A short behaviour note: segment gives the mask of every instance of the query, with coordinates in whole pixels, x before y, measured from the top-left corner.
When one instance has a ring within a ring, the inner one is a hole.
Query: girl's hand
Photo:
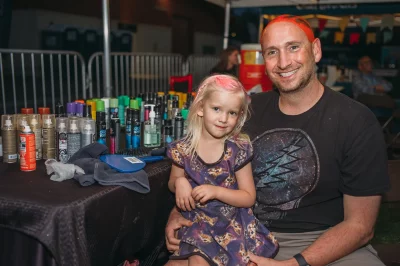
[[[205,204],[207,201],[212,200],[217,198],[218,194],[218,189],[219,187],[212,185],[202,185],[195,187],[192,192],[192,196],[194,199],[202,204]]]
[[[194,209],[195,207],[195,203],[193,198],[191,195],[192,191],[192,187],[189,182],[185,177],[180,177],[175,180],[176,199],[176,204],[179,209],[186,211],[190,211]]]

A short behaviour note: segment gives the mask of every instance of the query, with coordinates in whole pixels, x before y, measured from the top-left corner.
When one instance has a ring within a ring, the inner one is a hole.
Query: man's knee
[[[328,265],[337,266],[385,266],[383,262],[378,258],[378,255],[371,245],[368,245],[368,246],[361,248],[337,261],[334,262]]]

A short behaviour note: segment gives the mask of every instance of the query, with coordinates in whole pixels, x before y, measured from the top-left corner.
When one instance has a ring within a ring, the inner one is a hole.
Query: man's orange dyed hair
[[[308,39],[311,43],[315,40],[315,37],[312,29],[310,25],[306,20],[301,17],[292,15],[281,15],[272,20],[267,24],[266,28],[271,25],[275,23],[282,22],[287,22],[295,24],[298,27],[305,33]]]

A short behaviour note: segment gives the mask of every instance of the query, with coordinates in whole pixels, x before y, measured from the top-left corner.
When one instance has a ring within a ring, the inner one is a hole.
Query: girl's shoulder
[[[234,138],[232,137],[228,139],[228,145],[232,145],[236,146],[238,150],[248,150],[248,149],[252,150],[252,145],[250,140],[248,136],[244,134],[242,134]]]
[[[189,143],[183,139],[179,139],[181,140],[177,140],[169,144],[168,145],[168,149],[175,149],[181,152],[181,153],[185,153],[185,152],[189,146]]]

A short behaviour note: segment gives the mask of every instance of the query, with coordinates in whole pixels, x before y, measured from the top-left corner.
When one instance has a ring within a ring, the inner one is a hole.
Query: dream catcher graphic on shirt
[[[253,171],[257,192],[257,202],[255,206],[254,211],[258,218],[268,226],[268,221],[282,218],[286,215],[286,211],[297,208],[304,196],[314,190],[319,180],[320,172],[320,167],[319,158],[314,144],[308,134],[299,129],[286,128],[284,129],[276,129],[265,132],[253,140],[254,156],[252,163]]]

